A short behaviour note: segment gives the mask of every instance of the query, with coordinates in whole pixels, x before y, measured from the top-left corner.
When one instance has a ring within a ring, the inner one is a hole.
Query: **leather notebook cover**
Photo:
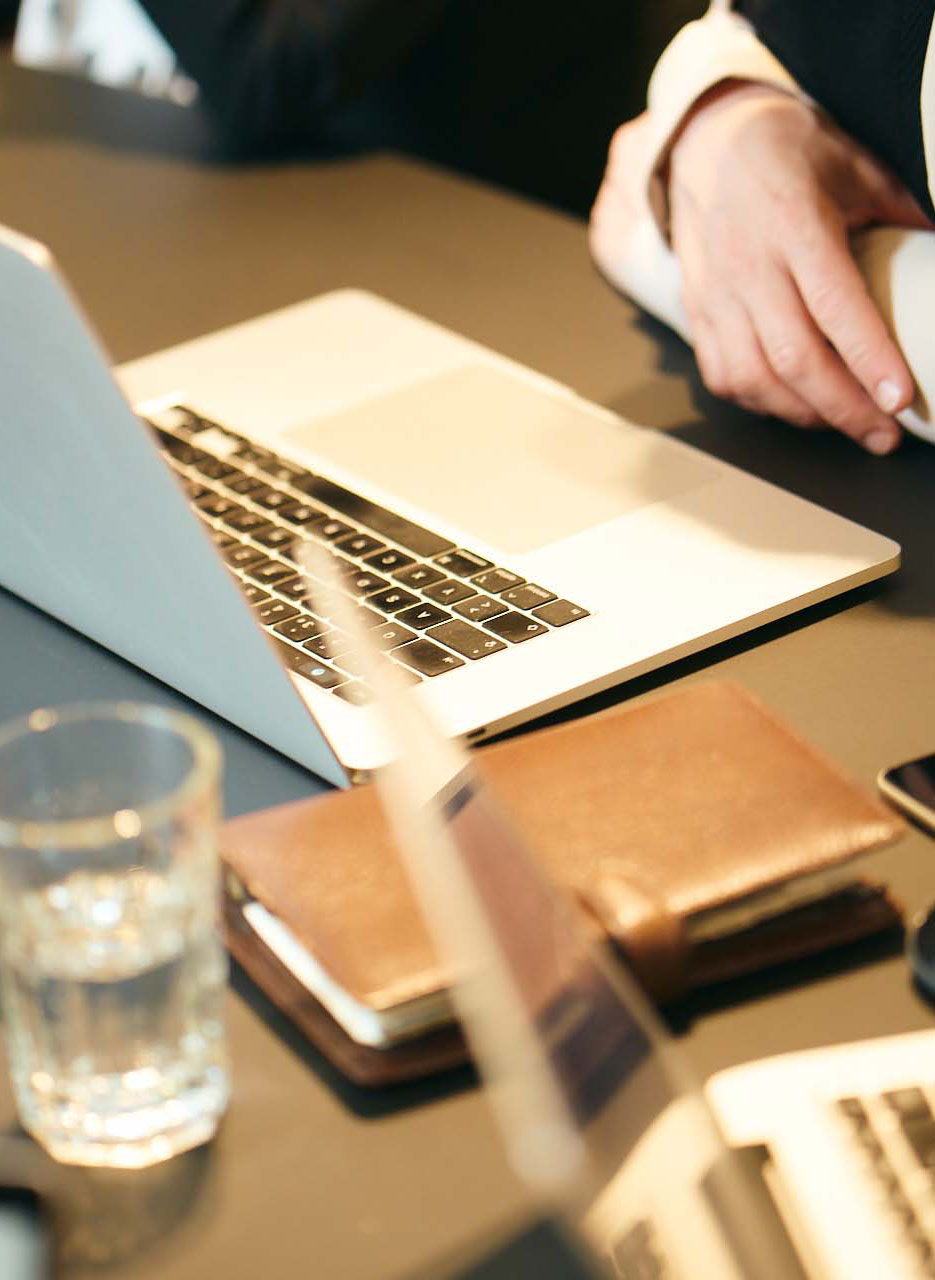
[[[899,922],[899,911],[882,888],[857,879],[854,856],[891,841],[904,829],[900,818],[782,723],[747,692],[730,682],[707,682],[570,723],[525,734],[475,752],[476,764],[534,855],[581,903],[592,927],[620,946],[647,990],[662,1001],[688,989],[859,938]],[[422,1074],[464,1059],[464,1047],[456,1030],[445,1024],[445,979],[383,818],[375,787],[367,785],[247,815],[224,824],[222,852],[236,890],[227,899],[230,949],[253,978],[341,1070],[359,1083],[378,1084]],[[276,915],[344,993],[381,1018],[413,1011],[411,1030],[387,1048],[356,1043],[263,943],[241,914],[242,890]]]

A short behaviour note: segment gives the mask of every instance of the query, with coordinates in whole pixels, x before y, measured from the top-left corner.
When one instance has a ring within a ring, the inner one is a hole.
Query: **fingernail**
[[[884,379],[879,382],[876,391],[876,401],[881,410],[887,413],[893,413],[900,405],[902,398],[901,391],[897,384],[888,379]]]
[[[889,453],[895,447],[898,438],[896,432],[883,428],[877,428],[868,433],[861,441],[862,445],[873,454],[882,455]]]

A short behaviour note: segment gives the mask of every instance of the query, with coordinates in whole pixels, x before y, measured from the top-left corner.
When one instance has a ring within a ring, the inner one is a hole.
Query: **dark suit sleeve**
[[[208,109],[229,141],[248,150],[313,137],[325,113],[346,103],[389,72],[436,19],[446,0],[141,0],[153,21],[172,47],[183,69],[197,82]]]
[[[820,103],[840,126],[875,152],[899,175],[928,214],[935,213],[929,192],[923,148],[920,102],[922,74],[935,5],[935,0],[741,0],[738,7],[752,22],[760,38],[781,61],[810,96]]]
[[[19,6],[19,0],[0,0],[0,36],[6,37],[12,34],[14,28]]]

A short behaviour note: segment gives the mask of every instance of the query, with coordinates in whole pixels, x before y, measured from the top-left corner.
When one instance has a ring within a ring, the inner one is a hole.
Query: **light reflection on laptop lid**
[[[710,1110],[667,1033],[629,975],[591,940],[573,903],[546,880],[489,794],[465,751],[441,733],[384,658],[349,607],[338,623],[350,634],[377,697],[394,758],[377,780],[390,824],[440,954],[456,978],[452,998],[501,1125],[512,1164],[534,1195],[570,1229],[604,1272],[631,1280],[655,1277],[730,1280],[786,1280],[805,1277],[763,1183],[722,1140]],[[314,588],[339,591],[327,558],[312,547],[303,561]]]

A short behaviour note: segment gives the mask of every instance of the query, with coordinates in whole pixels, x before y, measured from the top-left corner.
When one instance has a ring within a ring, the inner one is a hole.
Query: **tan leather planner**
[[[709,681],[480,749],[476,763],[514,824],[553,877],[576,898],[596,934],[618,946],[650,993],[660,1001],[700,985],[842,944],[898,923],[900,912],[883,888],[860,878],[856,856],[893,840],[903,828],[901,820],[738,685]],[[446,975],[439,964],[389,834],[374,786],[368,785],[248,815],[225,824],[222,850],[228,870],[228,925],[231,950],[253,977],[341,1069],[358,1082],[373,1084],[420,1074],[462,1059],[465,1048],[452,1028]],[[296,947],[305,958],[297,977]]]

